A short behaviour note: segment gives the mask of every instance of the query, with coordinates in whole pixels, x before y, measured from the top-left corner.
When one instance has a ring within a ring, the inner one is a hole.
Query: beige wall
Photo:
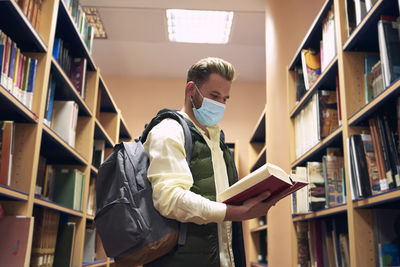
[[[288,131],[289,129],[286,78],[288,66],[293,58],[303,39],[325,1],[321,0],[266,0],[266,38],[267,78],[267,106],[266,110],[267,116],[267,160],[272,163],[277,164],[287,171],[290,171],[289,147],[289,136]],[[271,209],[268,215],[268,248],[269,262],[268,266],[275,267],[292,266],[291,239],[291,234],[292,228],[290,210],[290,198],[286,198]]]
[[[104,79],[117,105],[121,110],[124,118],[133,136],[140,135],[144,125],[155,115],[157,111],[163,108],[181,109],[184,100],[185,78],[179,79],[157,79],[143,78],[121,77],[105,76]],[[243,83],[234,81],[232,87],[231,94],[221,126],[225,133],[227,141],[239,141],[239,154],[240,162],[239,166],[240,176],[247,174],[247,154],[248,144],[254,128],[261,114],[265,107],[265,83]]]

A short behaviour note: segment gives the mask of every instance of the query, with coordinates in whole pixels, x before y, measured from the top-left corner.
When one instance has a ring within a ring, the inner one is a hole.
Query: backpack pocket
[[[115,257],[127,250],[141,243],[145,238],[149,232],[149,228],[143,217],[137,209],[133,207],[127,199],[123,197],[108,204],[101,210],[97,213],[95,220],[104,248],[108,257]]]

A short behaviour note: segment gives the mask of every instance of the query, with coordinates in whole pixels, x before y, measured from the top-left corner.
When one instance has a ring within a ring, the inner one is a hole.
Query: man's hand
[[[241,205],[227,205],[227,209],[224,221],[241,221],[260,217],[265,216],[270,208],[275,205],[277,201],[281,198],[281,194],[283,195],[286,192],[283,192],[271,198],[270,197],[270,192],[266,191],[253,198],[248,199]]]

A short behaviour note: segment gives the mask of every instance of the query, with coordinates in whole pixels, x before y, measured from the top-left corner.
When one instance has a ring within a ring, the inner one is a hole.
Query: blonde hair
[[[219,75],[229,81],[233,81],[236,75],[235,70],[232,64],[220,58],[214,57],[209,57],[202,59],[197,62],[191,66],[188,72],[187,77],[187,82],[192,81],[198,86],[202,86],[202,84],[208,80],[210,74],[214,73]]]

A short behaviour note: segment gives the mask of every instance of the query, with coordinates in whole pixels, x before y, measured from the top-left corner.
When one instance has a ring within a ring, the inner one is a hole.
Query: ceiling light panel
[[[166,14],[168,22],[168,30],[169,40],[172,42],[197,43],[226,44],[229,40],[234,12],[218,11],[192,10],[176,9],[167,9]]]

